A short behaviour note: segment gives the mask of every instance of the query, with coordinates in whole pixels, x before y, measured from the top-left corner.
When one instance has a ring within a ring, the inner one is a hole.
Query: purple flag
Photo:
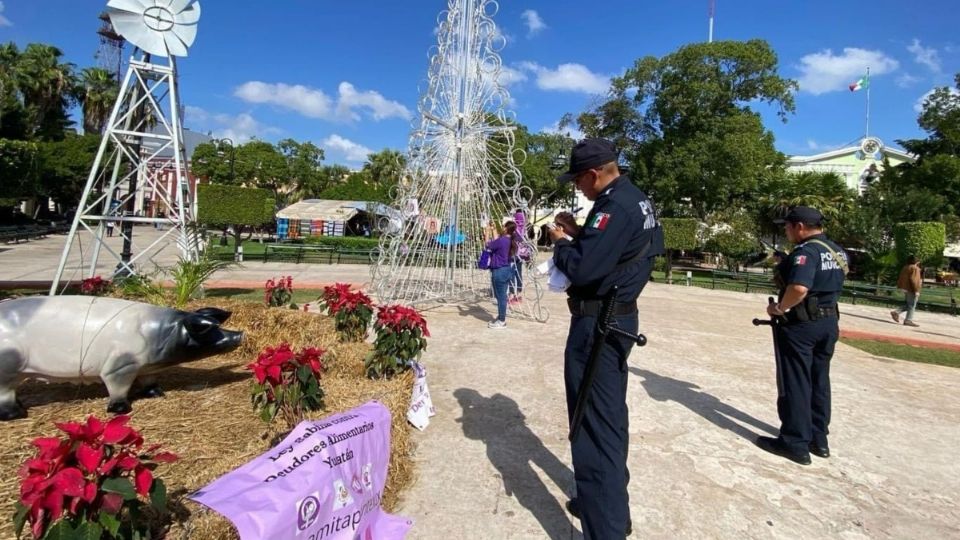
[[[385,484],[390,451],[390,413],[384,406],[374,400],[355,409],[319,420],[302,422],[279,444],[271,450],[192,494],[190,498],[220,513],[235,525],[242,540],[266,539],[315,540],[339,539],[354,540],[403,539],[412,524],[409,520],[382,512],[380,505]]]

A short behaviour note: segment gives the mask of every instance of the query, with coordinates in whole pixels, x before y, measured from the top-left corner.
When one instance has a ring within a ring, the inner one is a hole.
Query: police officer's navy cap
[[[580,173],[618,160],[619,154],[613,142],[600,138],[589,138],[581,141],[574,147],[571,153],[569,170],[556,178],[560,182],[565,182],[573,180]]]
[[[795,206],[789,210],[787,214],[783,218],[775,219],[774,224],[783,224],[788,222],[793,223],[803,223],[813,225],[818,225],[827,220],[818,209],[806,206]]]

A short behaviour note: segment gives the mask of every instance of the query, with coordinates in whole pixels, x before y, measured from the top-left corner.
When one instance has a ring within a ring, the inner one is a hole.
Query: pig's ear
[[[219,323],[217,320],[207,316],[192,313],[186,315],[182,321],[185,328],[190,334],[195,336],[205,334],[211,330],[219,327]]]
[[[222,324],[228,320],[232,313],[232,312],[213,307],[205,307],[194,311],[194,313],[215,319]]]

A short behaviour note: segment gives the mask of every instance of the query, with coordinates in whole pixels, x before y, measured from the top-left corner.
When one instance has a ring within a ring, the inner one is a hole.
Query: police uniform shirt
[[[618,301],[633,302],[645,286],[652,268],[652,258],[665,252],[662,229],[658,223],[652,201],[625,176],[621,175],[605,188],[597,198],[578,237],[573,241],[562,239],[555,242],[554,253],[555,264],[570,280],[572,285],[568,290],[569,296],[579,299],[598,299],[613,285],[619,285]],[[633,262],[626,267],[617,270],[617,265],[629,261],[649,245],[649,249],[643,258]]]
[[[836,262],[832,253],[824,246],[811,240],[817,240],[827,243],[846,262],[848,257],[839,246],[830,240],[823,234],[818,234],[807,239],[796,247],[791,253],[778,267],[778,272],[784,277],[787,285],[795,284],[805,286],[808,290],[808,294],[818,297],[818,306],[837,304],[843,286],[844,274],[841,265]]]

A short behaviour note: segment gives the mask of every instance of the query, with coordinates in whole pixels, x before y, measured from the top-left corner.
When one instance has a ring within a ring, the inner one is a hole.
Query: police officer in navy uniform
[[[617,168],[618,153],[612,142],[602,139],[585,139],[572,149],[569,171],[559,177],[558,181],[571,181],[594,204],[579,235],[573,241],[565,239],[561,228],[551,229],[555,264],[570,280],[568,304],[572,316],[565,351],[564,373],[569,421],[574,413],[603,298],[614,284],[619,287],[615,305],[615,325],[634,334],[638,329],[637,298],[650,278],[655,256],[664,254],[663,236],[652,202]],[[591,404],[586,410],[579,435],[571,445],[577,497],[567,503],[568,510],[581,520],[585,539],[624,538],[631,530],[627,490],[628,411],[626,406],[627,360],[634,343],[619,337],[610,337],[602,350],[596,375],[590,392]]]
[[[785,218],[775,221],[785,226],[786,237],[797,246],[776,268],[782,285],[778,303],[768,305],[767,314],[781,318],[776,330],[780,363],[778,367],[783,396],[776,403],[781,426],[778,438],[760,437],[755,442],[760,448],[803,465],[811,464],[810,454],[825,458],[829,457],[828,430],[831,414],[830,363],[839,334],[838,322],[839,318],[838,303],[848,266],[847,257],[842,248],[827,238],[822,231],[823,215],[815,208],[798,206],[789,210]]]

